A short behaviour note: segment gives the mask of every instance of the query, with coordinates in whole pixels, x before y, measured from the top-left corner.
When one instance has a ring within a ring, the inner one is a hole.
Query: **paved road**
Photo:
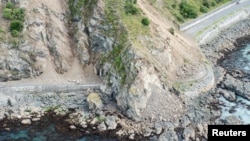
[[[57,85],[53,84],[54,85],[16,85],[8,86],[4,85],[0,86],[0,92],[12,91],[19,92],[66,92],[81,91],[89,89],[100,89],[100,86],[103,84],[77,84],[59,85],[61,84]]]
[[[217,10],[206,14],[206,16],[201,17],[195,20],[194,21],[184,25],[181,25],[181,30],[190,35],[192,35],[194,36],[200,31],[207,27],[208,27],[217,21],[219,21],[221,18],[231,14],[239,10],[246,8],[250,8],[250,0],[241,0],[239,4],[238,4],[235,2],[233,2],[229,4],[225,5],[225,6],[218,9]]]

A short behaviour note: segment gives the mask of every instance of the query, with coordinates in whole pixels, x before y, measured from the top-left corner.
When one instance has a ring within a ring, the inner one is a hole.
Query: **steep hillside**
[[[154,115],[160,115],[169,120],[173,119],[184,113],[186,106],[182,104],[185,100],[197,95],[199,93],[212,87],[213,83],[213,73],[204,56],[195,42],[190,41],[182,36],[166,18],[146,0],[130,1],[108,0],[104,2],[105,6],[105,14],[111,21],[111,25],[107,36],[114,39],[115,43],[108,54],[104,55],[97,64],[98,71],[103,77],[110,91],[116,99],[118,106],[130,117],[138,120],[142,117],[150,118]],[[145,27],[140,21],[145,17],[149,19],[150,25]],[[131,12],[127,9],[137,9]],[[178,99],[176,93],[181,93]],[[161,107],[160,110],[154,107]],[[164,104],[167,100],[169,104]]]

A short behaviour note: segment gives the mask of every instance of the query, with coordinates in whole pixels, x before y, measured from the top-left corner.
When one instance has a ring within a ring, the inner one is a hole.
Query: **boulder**
[[[105,131],[107,128],[104,122],[102,122],[102,123],[98,125],[99,132],[100,131]]]
[[[105,123],[108,125],[108,129],[112,129],[110,130],[116,129],[117,125],[116,121],[116,117],[114,116],[107,116],[106,119]]]
[[[31,124],[31,120],[29,119],[23,119],[21,122],[21,124],[26,125],[30,125]]]
[[[103,105],[101,98],[97,93],[90,93],[87,98],[87,101],[89,105],[89,109],[92,109],[90,110],[95,109],[102,109]]]

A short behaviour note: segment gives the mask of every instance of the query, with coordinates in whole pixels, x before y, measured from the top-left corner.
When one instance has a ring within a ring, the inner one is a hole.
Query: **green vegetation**
[[[13,37],[18,37],[20,35],[19,31],[15,30],[13,30],[12,29],[11,34]]]
[[[209,12],[208,11],[208,8],[205,6],[201,6],[200,8],[200,12],[205,13]]]
[[[9,20],[13,19],[12,14],[12,10],[8,8],[4,8],[3,13],[3,17]]]
[[[127,1],[126,2],[126,3],[124,7],[125,9],[126,14],[130,14],[134,15],[139,13],[139,9],[137,8],[133,2]]]
[[[97,0],[70,0],[68,1],[70,12],[71,10],[71,17],[72,19],[70,20],[76,20],[77,18],[79,19],[80,17],[84,17],[84,20],[86,24],[89,19],[89,18],[92,14],[93,13],[93,9],[97,2]]]
[[[146,20],[145,25],[149,24],[149,20],[141,15],[140,9],[138,7],[135,0],[105,0],[105,13],[106,19],[104,24],[110,27],[108,31],[104,31],[105,36],[114,37],[114,43],[112,50],[104,55],[101,59],[102,64],[108,62],[112,64],[110,71],[106,74],[109,78],[108,83],[111,77],[114,73],[120,80],[120,85],[123,86],[129,83],[129,81],[134,80],[133,76],[130,66],[129,62],[130,58],[128,58],[128,52],[127,48],[131,46],[129,42],[138,42],[137,38],[141,36],[149,35],[149,28],[143,24],[141,19],[145,18]]]
[[[174,28],[170,28],[169,31],[173,36],[175,32]]]
[[[101,116],[97,116],[96,118],[99,123],[106,121],[106,118]]]
[[[4,31],[0,26],[0,33],[3,33]]]
[[[11,33],[12,31],[16,31],[21,32],[23,28],[23,22],[19,20],[13,20],[12,22],[11,20],[10,29]]]
[[[147,18],[143,18],[141,21],[143,25],[148,26],[150,23],[149,19]]]
[[[204,13],[206,13],[218,7],[219,6],[228,2],[232,0],[161,0],[163,1],[163,5],[162,3],[160,8],[158,3],[158,6],[156,3],[158,2],[155,0],[147,0],[151,3],[150,4],[154,5],[164,13],[168,13],[167,17],[168,16],[173,15],[174,19],[180,23],[184,22],[197,17],[198,16]]]
[[[180,14],[185,18],[196,18],[198,15],[198,10],[196,6],[191,4],[192,3],[190,3],[186,1],[183,1],[181,2],[179,8],[180,6]]]
[[[10,24],[10,32],[13,37],[18,37],[22,31],[24,26],[23,25],[24,20],[25,16],[25,9],[16,7],[13,3],[9,2],[8,2],[3,9],[3,17],[6,19],[11,21]]]

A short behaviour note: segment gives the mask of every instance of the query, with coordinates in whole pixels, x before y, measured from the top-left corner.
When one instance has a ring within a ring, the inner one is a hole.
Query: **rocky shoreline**
[[[98,122],[94,124],[90,122],[91,123],[86,123],[86,127],[85,128],[78,124],[71,124],[68,120],[71,118],[69,117],[70,113],[69,113],[65,115],[59,115],[54,112],[53,110],[46,112],[44,116],[43,116],[37,121],[33,121],[29,123],[24,123],[23,121],[28,119],[11,119],[11,120],[6,118],[2,120],[1,119],[0,128],[0,132],[3,131],[8,132],[26,129],[31,126],[33,130],[42,130],[40,131],[46,130],[46,128],[52,124],[54,125],[57,132],[62,136],[60,139],[64,139],[69,138],[73,140],[82,138],[83,137],[87,137],[92,139],[112,141],[117,141],[117,140],[121,141],[125,141],[129,140],[127,137],[119,136],[115,133],[122,127],[118,126],[115,129],[103,131],[97,130],[100,129],[100,124],[98,127],[99,120]],[[150,140],[147,138],[142,136],[136,135],[134,139],[135,140]],[[57,141],[60,138],[56,138]],[[34,135],[29,135],[32,136]]]
[[[234,103],[232,104],[236,106],[229,107],[229,111],[226,112],[230,113],[223,118],[222,116],[215,121],[216,124],[246,124],[243,117],[235,114],[237,111],[237,106],[242,104],[249,108],[247,101],[249,101],[250,94],[250,90],[249,86],[250,86],[249,80],[248,71],[244,70],[245,65],[241,63],[247,61],[247,58],[244,58],[242,51],[250,41],[250,30],[249,17],[237,23],[222,31],[208,43],[201,45],[203,51],[209,60],[213,64],[214,68],[214,72],[217,84],[212,93],[216,95],[217,99],[220,99],[219,104],[221,108],[225,107],[225,101],[221,101],[221,97],[225,98],[229,102]],[[242,100],[236,100],[242,97]],[[241,101],[244,100],[245,102]]]

